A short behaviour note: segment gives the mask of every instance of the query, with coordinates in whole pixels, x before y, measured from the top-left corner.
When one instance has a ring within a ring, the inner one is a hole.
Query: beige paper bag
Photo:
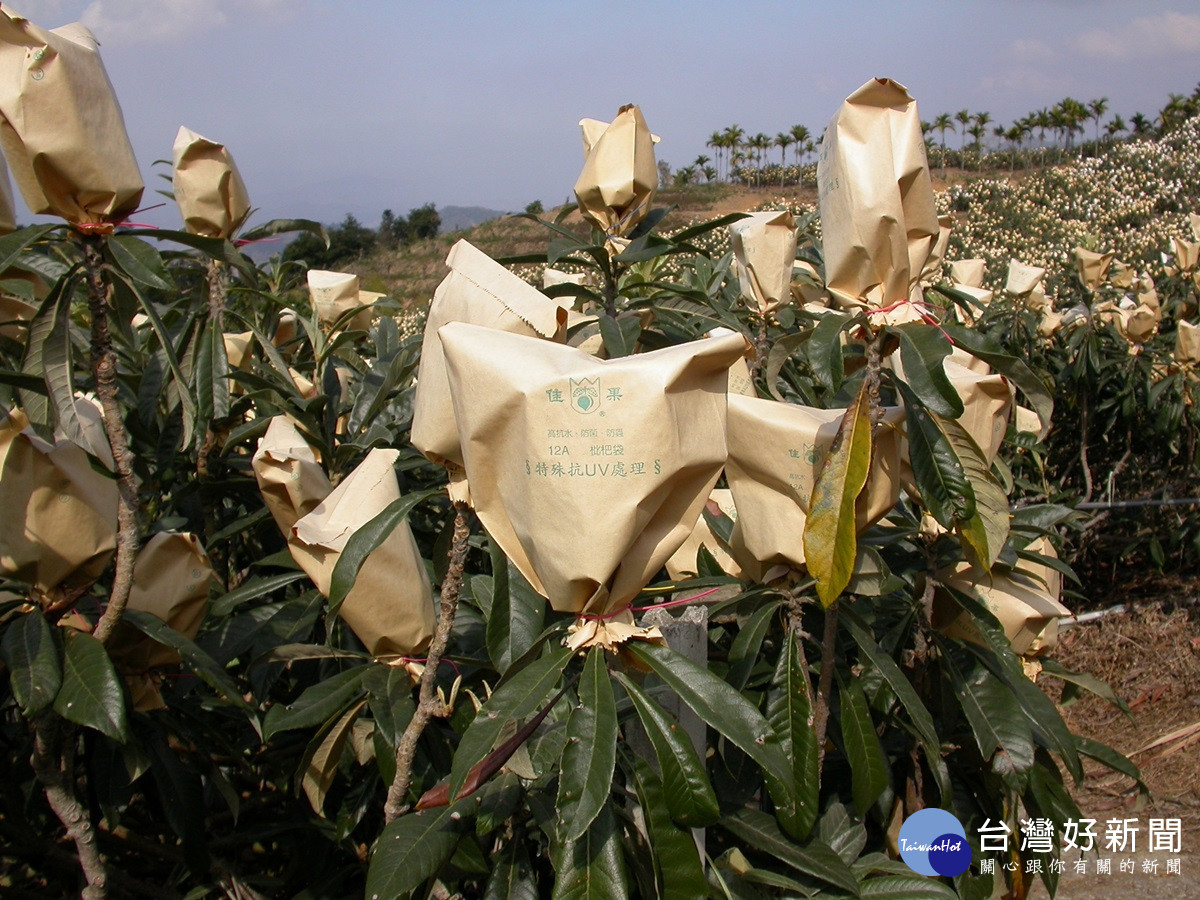
[[[731,543],[736,560],[751,573],[775,564],[804,565],[803,532],[813,490],[846,410],[842,409],[817,409],[750,397],[730,396],[728,414],[729,455],[725,473],[739,514]],[[856,525],[860,533],[881,520],[898,503],[900,488],[900,436],[904,415],[903,408],[890,407],[874,435],[872,461],[866,487],[856,502]]]
[[[665,565],[669,577],[677,582],[697,576],[697,558],[701,545],[711,554],[724,572],[736,578],[743,578],[743,570],[729,553],[724,544],[713,532],[704,516],[703,507],[692,531],[681,546],[667,561]],[[737,514],[731,491],[727,489],[713,489],[705,506],[713,514],[722,513],[736,522]]]
[[[1073,251],[1073,255],[1076,275],[1087,290],[1094,291],[1098,290],[1105,281],[1115,256],[1112,252],[1100,254],[1081,247],[1076,247]]]
[[[28,322],[37,314],[37,307],[17,298],[0,294],[0,336],[23,342]]]
[[[1109,271],[1109,278],[1112,285],[1117,288],[1123,290],[1128,290],[1133,287],[1137,277],[1137,273],[1135,269],[1121,261],[1114,258]]]
[[[99,55],[97,42],[90,31],[78,23],[47,31],[6,9],[0,11],[0,66],[7,74],[0,82],[0,144],[29,210],[59,216],[76,225],[108,223],[122,219],[138,207],[144,186],[116,97]]]
[[[1200,327],[1182,319],[1178,324],[1174,354],[1175,362],[1192,366],[1200,365]]]
[[[908,298],[939,238],[940,231],[916,103],[902,86],[888,79],[872,79],[846,100],[824,133],[818,165],[819,196],[828,289],[843,305],[874,308],[890,305]]]
[[[1027,295],[1040,286],[1046,273],[1045,268],[1024,264],[1011,258],[1006,276],[1005,291],[1010,294],[1018,297]]]
[[[1119,333],[1133,344],[1142,344],[1149,340],[1157,331],[1158,322],[1160,317],[1157,310],[1144,304],[1140,304],[1131,310],[1122,309],[1116,321]]]
[[[160,532],[152,536],[138,552],[127,609],[149,613],[190,639],[197,634],[204,618],[213,572],[208,556],[197,537],[189,533]],[[178,665],[181,660],[177,651],[148,637],[128,623],[119,623],[106,646],[116,666],[125,677],[139,711],[162,708],[166,705],[159,690],[159,682],[152,670]]]
[[[543,272],[542,285],[543,289],[562,284],[571,284],[589,286],[593,284],[591,273],[572,273],[550,267],[547,267]]]
[[[552,300],[463,239],[454,244],[446,260],[449,272],[436,290],[428,311],[413,403],[411,443],[431,461],[452,468],[452,479],[460,480],[463,461],[458,429],[455,420],[442,345],[437,336],[438,329],[450,322],[466,322],[501,331],[548,339],[562,337],[571,299]],[[508,360],[508,365],[518,364],[519,360]]]
[[[954,217],[950,215],[938,216],[939,231],[936,241],[925,262],[918,279],[921,284],[935,284],[942,281],[945,256],[948,249],[954,221]]]
[[[1040,418],[1035,411],[1026,407],[1017,404],[1014,408],[1014,426],[1017,432],[1026,432],[1036,435],[1040,434],[1041,430]]]
[[[740,356],[729,368],[727,392],[735,394],[756,397],[757,393],[747,359]],[[706,332],[705,337],[712,338],[738,334],[739,333],[724,327],[718,327]]]
[[[476,510],[487,530],[531,584],[558,611],[604,615],[624,610],[691,532],[726,460],[725,420],[727,368],[750,346],[740,335],[714,338],[612,360],[599,360],[573,348],[458,322],[440,328],[466,469]]]
[[[251,461],[254,473],[265,503],[283,534],[289,537],[293,525],[317,507],[334,489],[312,450],[292,421],[285,416],[277,416],[272,418]]]
[[[234,369],[249,370],[253,357],[253,351],[254,336],[253,332],[244,332],[240,333],[223,333],[223,341],[229,366]]]
[[[328,332],[342,316],[352,310],[362,306],[369,307],[361,310],[341,326],[349,330],[368,330],[375,314],[370,307],[385,295],[380,293],[360,290],[358,275],[322,270],[308,270],[307,281],[311,302],[320,324]]]
[[[1175,264],[1180,274],[1185,274],[1196,270],[1200,255],[1200,242],[1191,242],[1177,238],[1173,238]]]
[[[792,296],[789,289],[796,255],[797,235],[794,221],[790,211],[780,211],[751,213],[748,217],[732,223],[728,227],[734,258],[734,268],[740,284],[742,297],[764,316],[775,311]]]
[[[339,609],[339,614],[374,657],[386,659],[409,656],[424,650],[432,638],[435,623],[431,585],[407,519],[365,560],[354,586]],[[328,596],[332,574],[343,549],[353,534],[401,496],[393,468],[399,450],[372,449],[361,464],[336,487],[316,508],[293,525],[288,549],[322,594]]]
[[[654,152],[654,140],[638,107],[630,105],[621,108],[614,120],[609,124],[590,119],[581,120],[585,162],[574,188],[581,214],[611,238],[618,238],[628,234],[648,213],[657,187],[658,175]]]
[[[971,258],[952,261],[948,264],[951,281],[957,285],[978,288],[982,288],[985,275],[985,260],[980,258]]]
[[[1064,315],[1052,310],[1044,311],[1041,319],[1038,325],[1038,332],[1042,337],[1049,338],[1064,326]]]
[[[1059,600],[1061,589],[1061,574],[1049,567],[1022,560],[1017,569],[1005,572],[998,566],[989,574],[965,561],[939,573],[939,580],[951,587],[965,593],[975,592],[1001,624],[1016,654],[1033,656],[1051,648],[1057,643],[1058,619],[1071,613]],[[952,598],[939,591],[935,593],[932,624],[948,636],[981,644],[983,640],[968,616]],[[1053,547],[1044,536],[1030,544],[1028,550],[1046,556],[1057,557]]]
[[[14,409],[0,424],[0,511],[0,571],[9,577],[30,583],[36,590],[46,594],[59,587],[69,589],[88,586],[103,572],[116,547],[118,492],[115,479],[95,470],[84,448],[60,436],[52,445],[34,434],[22,412]],[[111,468],[113,460],[100,424],[99,412],[86,400],[78,400],[76,405],[91,452]],[[99,436],[87,433],[100,426]]]
[[[818,308],[827,309],[831,298],[826,289],[823,278],[814,265],[804,260],[794,260],[792,270],[791,281],[789,286],[793,301],[798,305],[807,308]]]
[[[247,190],[230,153],[223,144],[216,143],[181,125],[173,147],[173,186],[174,194],[188,232],[209,237],[230,238],[249,215],[251,208]]]
[[[15,207],[13,193],[7,165],[0,155],[0,236],[10,233],[16,229]]]
[[[955,363],[962,367],[970,370],[979,374],[986,375],[992,372],[991,367],[983,360],[973,355],[960,347],[953,346],[950,354],[946,359]]]

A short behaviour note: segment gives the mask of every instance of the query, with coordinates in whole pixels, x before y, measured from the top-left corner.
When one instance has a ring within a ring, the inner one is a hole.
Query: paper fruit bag
[[[1182,319],[1178,324],[1174,353],[1175,363],[1193,366],[1200,366],[1200,327]]]
[[[466,241],[460,239],[451,249],[446,261],[450,271],[438,287],[428,310],[413,406],[411,441],[427,458],[452,470],[452,480],[460,480],[463,461],[442,346],[437,334],[441,327],[450,322],[465,322],[500,331],[553,340],[564,333],[570,299],[552,300]]]
[[[0,141],[14,178],[31,212],[58,215],[74,225],[110,223],[125,217],[139,206],[144,186],[115,94],[99,55],[97,42],[89,29],[77,23],[46,31],[8,9],[0,9],[0,71],[6,73],[0,80]]]
[[[916,103],[904,87],[888,79],[872,79],[847,98],[827,128],[822,141],[818,167],[818,187],[828,289],[843,306],[878,308],[906,300],[909,296],[936,245],[940,231]]]
[[[11,183],[8,172],[8,168],[2,156],[0,156],[0,236],[10,233],[16,229],[15,207]]]
[[[0,572],[12,578],[30,583],[38,591],[48,594],[56,588],[70,589],[87,586],[101,575],[116,547],[118,491],[115,479],[96,471],[84,448],[62,437],[50,444],[34,434],[22,412],[15,410],[0,422],[0,525]],[[82,399],[76,403],[92,453],[111,468],[112,457],[102,431],[99,413],[91,403]],[[85,430],[99,428],[99,435],[88,435]]]
[[[669,577],[675,580],[683,580],[697,576],[697,559],[701,545],[707,550],[726,573],[739,578],[743,576],[742,569],[730,554],[723,543],[711,529],[703,513],[706,507],[713,514],[721,513],[736,522],[737,514],[731,490],[725,489],[714,489],[698,517],[693,529],[680,547],[667,561],[665,565]]]
[[[138,552],[127,609],[149,613],[190,639],[195,637],[204,618],[213,572],[208,556],[197,537],[189,533],[161,532],[152,536]],[[114,663],[129,683],[136,710],[160,709],[165,705],[153,670],[179,664],[180,658],[177,651],[152,639],[127,623],[119,623],[107,645]]]
[[[187,231],[199,235],[218,238],[230,238],[247,218],[251,208],[247,190],[235,164],[225,145],[210,140],[181,125],[173,147],[173,191]]]
[[[340,327],[352,330],[368,330],[374,315],[370,307],[385,294],[360,290],[358,275],[322,270],[308,270],[307,281],[311,303],[323,330],[330,331],[343,315],[356,308],[366,306]]]
[[[252,459],[252,467],[265,503],[284,536],[290,536],[292,526],[319,505],[334,489],[312,450],[292,421],[285,416],[275,416],[271,421]]]
[[[790,286],[796,254],[797,235],[794,221],[790,211],[752,213],[728,226],[734,258],[734,268],[740,283],[742,296],[763,315],[772,313],[791,297]]]
[[[1048,566],[1021,560],[1019,568],[1005,572],[997,565],[990,575],[967,562],[962,562],[939,574],[939,581],[966,594],[974,591],[1001,623],[1015,653],[1032,656],[1051,648],[1057,643],[1058,619],[1071,613],[1059,600],[1061,593],[1061,574]],[[968,616],[954,599],[939,591],[934,598],[932,625],[949,636],[982,644],[983,640]],[[1053,547],[1044,536],[1030,544],[1028,550],[1044,556],[1057,557]]]
[[[747,570],[779,564],[797,567],[804,564],[803,534],[812,492],[846,410],[842,409],[819,409],[730,394],[728,414],[729,457],[726,466],[726,475],[738,513],[732,540],[735,558]],[[871,466],[866,486],[856,502],[856,526],[860,533],[882,519],[898,503],[900,488],[900,430],[904,417],[903,408],[886,408],[884,420],[874,434]]]
[[[638,106],[630,105],[622,108],[611,124],[589,119],[581,120],[585,163],[574,187],[580,213],[611,238],[619,238],[629,233],[647,214],[657,189],[658,175],[654,152],[654,140]]]
[[[435,626],[431,585],[410,527],[406,519],[366,558],[353,587],[339,609],[339,614],[375,658],[391,659],[409,656],[427,648]],[[328,597],[334,568],[347,542],[354,533],[401,496],[393,467],[400,452],[396,450],[372,449],[361,464],[336,487],[316,508],[293,525],[288,549],[322,594]]]
[[[690,534],[726,460],[725,419],[727,370],[749,347],[741,335],[708,339],[618,359],[599,360],[573,348],[460,323],[441,327],[455,413],[462,435],[464,461],[476,510],[487,530],[530,583],[558,611],[604,616],[625,610],[649,580]]]
[[[1097,291],[1105,281],[1115,256],[1112,252],[1102,254],[1090,251],[1082,247],[1076,247],[1073,251],[1073,256],[1076,274],[1083,286],[1090,291]]]

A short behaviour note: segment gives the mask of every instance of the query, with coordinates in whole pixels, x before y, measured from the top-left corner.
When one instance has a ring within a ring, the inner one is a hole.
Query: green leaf
[[[211,320],[202,328],[194,370],[194,389],[197,395],[200,424],[205,425],[229,416],[230,400],[229,369],[223,335],[216,320]]]
[[[657,703],[656,703],[624,673],[616,672],[615,677],[619,680],[633,704],[636,713],[655,752],[665,789],[666,807],[672,819],[684,826],[701,827],[715,823],[720,813],[716,797],[701,761],[689,738]]]
[[[74,379],[75,369],[70,312],[69,295],[64,295],[64,302],[57,308],[52,327],[41,345],[41,360],[47,389],[55,414],[55,425],[68,439],[85,448],[88,444],[75,404],[75,388]]]
[[[324,242],[327,249],[329,245],[329,238],[325,228],[319,223],[312,220],[300,218],[277,218],[243,232],[239,237],[239,241],[252,242],[279,234],[298,232],[304,232],[314,235]]]
[[[939,327],[920,323],[909,323],[890,327],[886,330],[898,337],[905,381],[924,405],[933,412],[944,417],[956,419],[964,412],[963,402],[945,372],[944,359],[952,352],[952,344]]]
[[[1044,674],[1057,678],[1086,690],[1105,700],[1117,708],[1132,720],[1132,713],[1125,701],[1105,682],[1089,674],[1070,671],[1066,669],[1056,660],[1044,655],[1040,660]]]
[[[62,685],[54,700],[54,710],[68,720],[80,725],[98,730],[119,743],[124,743],[127,735],[127,719],[123,686],[103,645],[91,634],[64,628],[65,647]]]
[[[327,732],[314,738],[304,756],[298,788],[303,790],[314,812],[322,817],[326,796],[339,767],[344,749],[352,731],[355,722],[367,704],[368,699],[364,698],[344,712]]]
[[[879,898],[879,900],[940,900],[957,900],[958,896],[953,890],[935,879],[919,875],[886,875],[862,880],[859,894],[859,898]]]
[[[580,838],[608,800],[611,790],[616,757],[617,721],[614,695],[605,662],[605,651],[597,646],[589,651],[579,685],[579,704],[571,712],[566,725],[567,741],[561,760],[558,798],[559,840],[570,841]]]
[[[196,249],[208,257],[225,263],[236,269],[249,284],[254,284],[258,276],[257,271],[253,264],[246,256],[236,249],[232,242],[226,239],[206,237],[183,231],[177,231],[166,229],[130,229],[122,232],[122,236],[129,236],[151,238],[157,241],[169,241]]]
[[[49,440],[54,436],[54,419],[50,385],[46,381],[46,371],[43,349],[51,340],[51,336],[61,319],[69,323],[70,305],[77,279],[69,275],[57,283],[43,302],[28,327],[25,354],[22,363],[22,373],[42,379],[45,384],[45,392],[21,390],[20,394],[21,404],[30,423],[38,434]]]
[[[844,350],[841,340],[841,332],[849,320],[847,316],[836,314],[823,315],[811,333],[806,349],[806,354],[809,365],[816,380],[831,393],[835,393],[841,388],[845,375]]]
[[[493,572],[500,573],[493,580],[490,608],[487,613],[485,637],[489,656],[499,672],[507,672],[511,665],[532,647],[543,629],[546,610],[546,600],[534,591],[528,582],[493,544],[495,552],[492,556]]]
[[[291,583],[307,577],[304,571],[292,571],[266,577],[256,577],[248,580],[234,590],[227,593],[217,599],[210,605],[209,614],[215,617],[226,617],[242,604],[268,595]]]
[[[758,661],[763,640],[775,617],[782,600],[776,599],[755,610],[741,627],[730,646],[728,658],[729,670],[725,680],[736,690],[740,691],[744,689],[752,671]],[[782,735],[777,726],[776,731]]]
[[[307,688],[294,702],[285,705],[277,704],[270,707],[264,721],[263,736],[266,741],[280,731],[311,727],[323,724],[338,715],[359,699],[363,690],[363,681],[370,668],[364,664],[348,669]]]
[[[1078,752],[1105,765],[1114,771],[1118,772],[1136,781],[1142,794],[1148,794],[1148,787],[1143,780],[1140,768],[1122,754],[1102,743],[1085,737],[1075,736],[1075,741]]]
[[[407,895],[436,873],[451,857],[465,828],[463,821],[475,805],[468,799],[440,809],[409,813],[396,819],[385,827],[376,842],[368,870],[365,897],[389,900]]]
[[[0,272],[5,271],[11,267],[28,247],[56,229],[63,227],[62,225],[40,225],[26,227],[6,235],[0,238]]]
[[[463,735],[454,757],[449,785],[449,797],[457,797],[471,769],[485,758],[493,748],[507,723],[518,721],[536,710],[551,692],[571,658],[571,651],[566,648],[557,648],[524,668],[510,679],[502,683],[483,706]]]
[[[853,801],[861,817],[865,817],[875,801],[890,784],[889,772],[860,682],[855,677],[839,686],[840,712],[839,720],[845,753],[851,769]]]
[[[779,739],[761,713],[741,694],[711,672],[667,648],[640,642],[627,643],[628,650],[645,664],[706,722],[758,763],[767,777],[777,782],[786,781],[789,766],[779,746]]]
[[[790,628],[784,639],[783,651],[779,657],[767,697],[767,720],[781,739],[781,748],[789,764],[789,783],[796,802],[789,808],[777,808],[776,816],[784,830],[794,839],[802,840],[808,837],[819,812],[818,750],[814,725],[810,682],[797,645],[802,636]]]
[[[485,900],[538,900],[539,895],[538,885],[523,842],[519,841],[511,841],[506,846],[498,859],[489,879],[483,896]]]
[[[963,468],[963,472],[973,491],[975,502],[975,513],[967,519],[958,519],[955,523],[961,538],[972,550],[979,565],[986,571],[990,571],[1007,542],[1010,530],[1010,515],[1007,495],[994,475],[981,450],[959,421],[941,418],[935,415],[934,420],[946,437]]]
[[[846,411],[814,487],[803,535],[805,557],[810,574],[816,579],[817,594],[825,608],[833,603],[849,582],[857,555],[856,500],[866,483],[870,468],[872,441],[867,381],[865,379],[856,399]]]
[[[1049,428],[1053,411],[1053,394],[1023,360],[1008,353],[991,337],[973,329],[951,323],[943,323],[942,328],[956,345],[989,364],[991,368],[1010,379],[1023,394],[1039,417],[1042,428],[1040,437],[1044,439]]]
[[[785,335],[772,344],[767,356],[764,378],[769,391],[778,400],[784,403],[785,399],[778,389],[778,381],[784,365],[789,361],[796,349],[809,339],[811,332]]]
[[[695,841],[689,831],[679,828],[668,815],[669,795],[661,781],[647,762],[639,758],[632,758],[633,783],[641,807],[654,868],[658,897],[705,898],[708,893],[702,865]]]
[[[551,896],[555,900],[618,900],[629,896],[619,830],[610,804],[606,804],[583,836],[575,841],[560,842],[555,849],[552,861],[555,879]]]
[[[115,279],[114,290],[128,288],[135,296],[141,310],[146,316],[154,331],[173,377],[183,409],[185,420],[193,420],[196,416],[196,408],[190,390],[186,388],[188,380],[183,373],[173,341],[155,305],[132,283],[123,279]]]
[[[763,812],[747,808],[741,808],[722,818],[720,824],[754,852],[768,855],[781,861],[802,873],[848,892],[853,896],[858,895],[858,883],[853,873],[831,848],[815,840],[804,847],[789,841],[779,830],[773,818]]]
[[[614,318],[606,314],[600,314],[598,322],[599,328],[608,357],[612,359],[633,355],[641,330],[641,324],[639,318],[633,314]]]
[[[255,710],[244,698],[241,691],[227,672],[210,656],[184,635],[172,628],[150,613],[126,609],[122,620],[156,641],[177,651],[184,664],[217,693],[252,716]]]
[[[0,649],[9,671],[11,688],[14,698],[27,716],[38,713],[53,701],[62,684],[62,671],[53,631],[38,608],[13,619],[5,632]]]
[[[173,290],[175,286],[170,274],[157,250],[146,242],[136,237],[127,235],[113,235],[105,243],[110,263],[117,269],[136,282],[158,290],[167,291]]]
[[[976,503],[974,490],[950,441],[931,414],[907,385],[898,380],[893,380],[903,399],[906,411],[906,429],[912,470],[922,504],[943,527],[952,529],[956,521],[968,521],[976,514]]]
[[[367,557],[385,541],[417,505],[432,497],[443,493],[439,487],[419,492],[411,493],[392,502],[382,511],[354,532],[347,541],[334,567],[330,582],[329,601],[329,613],[336,613],[353,587],[359,572]]]

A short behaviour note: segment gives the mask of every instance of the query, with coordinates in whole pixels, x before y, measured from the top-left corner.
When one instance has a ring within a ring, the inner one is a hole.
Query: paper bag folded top
[[[363,563],[354,585],[337,612],[373,656],[380,658],[405,657],[424,650],[432,638],[435,623],[431,586],[409,524],[405,519]],[[328,597],[333,570],[349,538],[401,495],[393,468],[399,450],[372,449],[361,464],[336,487],[316,508],[293,525],[288,549],[322,594]]]
[[[728,225],[734,259],[734,266],[740,284],[742,297],[756,306],[761,314],[766,315],[778,309],[783,303],[791,298],[790,285],[796,255],[797,235],[794,221],[790,211],[751,213],[748,217]]]
[[[290,536],[292,526],[319,505],[334,490],[311,448],[291,420],[284,416],[277,416],[272,418],[252,460],[252,467],[265,503],[284,536]]]
[[[1112,252],[1102,254],[1090,251],[1082,247],[1076,247],[1073,251],[1073,255],[1076,275],[1085,288],[1090,291],[1097,291],[1105,280],[1115,257]]]
[[[209,237],[228,238],[240,227],[250,212],[248,192],[235,164],[225,145],[210,140],[181,125],[173,147],[173,191],[188,232]]]
[[[654,152],[654,140],[638,106],[631,105],[622,108],[610,124],[590,119],[581,120],[585,163],[574,188],[580,212],[610,237],[620,237],[629,233],[647,214],[657,188],[658,174]]]
[[[370,307],[385,294],[360,290],[358,275],[322,270],[308,270],[307,283],[313,308],[323,329],[330,330],[343,315],[359,307],[369,307],[361,310],[341,326],[350,330],[368,330],[374,314]]]
[[[462,436],[465,468],[476,510],[487,530],[530,583],[556,610],[602,616],[622,611],[690,534],[726,459],[725,420],[727,370],[749,347],[740,335],[708,339],[618,359],[599,360],[573,348],[455,322],[440,328],[455,413]]]
[[[813,490],[846,410],[809,408],[770,400],[730,395],[728,417],[729,458],[726,464],[726,474],[738,513],[731,544],[738,563],[751,572],[778,563],[793,566],[804,565],[803,533]],[[881,520],[898,503],[900,488],[900,428],[904,419],[903,408],[890,407],[874,436],[871,466],[866,487],[856,502],[856,523],[859,533]]]
[[[971,258],[952,261],[948,264],[951,279],[955,284],[982,289],[985,275],[985,260],[980,258]]]
[[[7,75],[0,81],[0,141],[18,186],[31,212],[58,215],[74,225],[118,221],[138,207],[144,187],[116,97],[101,60],[95,38],[88,29],[77,23],[49,31],[8,10],[0,10],[0,66]]]
[[[1193,366],[1200,365],[1200,327],[1182,319],[1178,324],[1174,353],[1175,363]]]
[[[0,511],[0,570],[7,576],[30,583],[37,590],[47,594],[57,587],[70,588],[87,586],[102,573],[116,547],[118,492],[115,479],[95,471],[84,448],[62,437],[50,444],[35,435],[23,413],[16,409],[0,422]],[[112,456],[103,434],[98,411],[87,400],[77,400],[76,405],[90,452],[111,468]]]
[[[442,345],[437,335],[438,329],[450,322],[466,322],[501,331],[548,339],[560,337],[565,327],[570,299],[552,300],[466,241],[460,239],[451,249],[446,261],[450,272],[439,285],[428,310],[413,406],[411,441],[430,461],[460,470],[463,464],[458,428],[455,421]]]
[[[873,79],[847,98],[824,133],[818,165],[818,186],[828,290],[845,306],[879,308],[908,298],[938,241],[940,229],[916,103],[902,86],[888,79]]]

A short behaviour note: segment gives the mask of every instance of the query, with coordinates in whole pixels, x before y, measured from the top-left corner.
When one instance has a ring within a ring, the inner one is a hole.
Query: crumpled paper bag
[[[47,31],[6,8],[0,11],[0,68],[10,74],[0,81],[0,141],[15,180],[31,212],[60,216],[74,225],[100,225],[122,219],[138,207],[144,187],[118,102],[101,60],[95,38],[87,28],[77,23]]]
[[[734,267],[741,289],[741,295],[764,316],[776,311],[791,295],[790,286],[797,245],[797,235],[794,220],[789,210],[751,213],[748,217],[732,223],[728,227],[734,258]]]
[[[1116,324],[1119,332],[1132,344],[1144,344],[1156,333],[1160,317],[1159,310],[1144,304],[1138,304],[1134,309],[1121,309]]]
[[[723,513],[736,523],[737,513],[730,489],[714,489],[697,519],[694,528],[677,551],[667,560],[665,567],[669,578],[678,581],[697,577],[697,558],[701,545],[710,553],[724,572],[736,578],[743,578],[743,570],[730,554],[724,543],[712,531],[703,513],[706,508],[713,514]]]
[[[1115,257],[1114,253],[1097,253],[1077,246],[1073,251],[1073,255],[1076,275],[1086,289],[1093,292],[1099,289],[1107,278],[1110,267]]]
[[[1184,320],[1180,320],[1178,326],[1174,351],[1174,359],[1177,364],[1192,366],[1200,365],[1200,327]]]
[[[728,413],[729,458],[726,464],[726,475],[738,513],[731,544],[735,559],[750,573],[777,564],[800,566],[805,562],[803,534],[812,492],[846,410],[842,409],[818,409],[756,398],[730,395]],[[904,413],[903,408],[887,407],[881,424],[874,434],[871,465],[866,486],[856,501],[856,525],[860,534],[886,516],[899,500],[901,463],[900,442]]]
[[[10,233],[16,229],[15,207],[13,193],[7,165],[0,155],[0,236]]]
[[[1015,653],[1019,655],[1034,656],[1054,647],[1057,642],[1058,620],[1071,612],[1061,604],[1061,574],[1048,566],[1022,560],[1017,568],[1004,573],[1000,565],[994,566],[991,574],[964,561],[939,573],[938,580],[957,590],[967,593],[974,591],[1002,625]],[[938,590],[934,596],[932,624],[949,637],[981,644],[983,640],[968,616],[954,600]],[[1058,558],[1048,538],[1042,537],[1031,543],[1027,549],[1034,553]]]
[[[591,273],[568,272],[551,267],[547,267],[543,272],[542,283],[543,289],[563,284],[571,284],[585,286],[593,286],[594,280]]]
[[[439,329],[472,497],[480,520],[516,567],[556,610],[609,619],[580,618],[573,647],[605,642],[615,627],[634,629],[629,604],[690,534],[726,459],[725,421],[727,368],[750,347],[741,335],[708,339],[612,360],[600,360],[566,346],[456,322]]]
[[[921,284],[934,284],[942,281],[945,256],[948,250],[954,221],[953,215],[942,215],[937,218],[939,228],[938,235],[921,271],[918,279]]]
[[[823,135],[818,166],[818,187],[828,290],[843,306],[879,308],[909,299],[941,234],[916,103],[904,87],[888,79],[872,79],[847,98]]]
[[[385,295],[381,293],[360,290],[358,275],[322,270],[308,270],[307,283],[313,308],[323,329],[329,331],[343,315],[356,308],[366,306],[340,327],[350,330],[368,330],[375,314],[370,307]]]
[[[446,261],[450,271],[437,288],[428,310],[414,397],[410,442],[429,459],[448,468],[459,499],[465,499],[462,471],[463,459],[441,342],[436,333],[448,322],[466,322],[501,331],[547,339],[559,339],[564,336],[570,299],[552,300],[466,241],[460,240],[453,245]]]
[[[37,314],[37,307],[18,298],[0,294],[0,335],[15,340],[23,342],[28,322]]]
[[[431,585],[407,519],[401,522],[386,540],[366,558],[353,587],[337,612],[375,658],[397,661],[425,650],[432,638],[435,625]],[[322,594],[328,597],[333,570],[350,536],[402,496],[392,467],[400,452],[396,450],[375,449],[314,509],[292,526],[288,549]]]
[[[292,421],[285,416],[275,416],[271,420],[250,462],[266,506],[283,534],[290,537],[292,525],[317,507],[332,492],[333,487],[311,448]]]
[[[612,239],[624,237],[647,215],[657,189],[658,175],[654,151],[655,138],[650,132],[639,107],[629,104],[621,108],[611,124],[591,119],[580,120],[585,162],[574,188],[581,214]],[[610,241],[610,251],[619,252],[621,241]]]
[[[213,570],[206,552],[197,537],[192,533],[161,532],[152,536],[138,552],[127,609],[149,613],[190,639],[197,634],[204,618]],[[178,665],[181,660],[177,651],[152,639],[127,623],[119,623],[107,645],[110,656],[130,687],[135,709],[142,711],[164,708],[165,704],[160,689],[160,677],[152,670]]]
[[[67,590],[89,586],[103,572],[116,548],[118,492],[116,481],[93,468],[88,451],[112,470],[114,462],[104,434],[99,410],[87,399],[78,399],[75,406],[88,442],[87,449],[59,436],[52,445],[36,435],[19,409],[0,420],[0,511],[0,573],[31,584],[36,591],[47,594],[60,587]]]
[[[230,238],[249,215],[251,208],[247,190],[230,153],[223,144],[216,143],[181,125],[173,147],[173,192],[188,232],[209,237]]]
[[[949,272],[951,281],[958,285],[978,288],[982,288],[985,275],[985,260],[981,258],[971,258],[952,261],[948,263]]]
[[[740,356],[731,366],[729,370],[727,392],[735,394],[756,397],[757,393],[747,359]],[[705,337],[712,338],[738,334],[730,328],[718,327],[706,332]]]

